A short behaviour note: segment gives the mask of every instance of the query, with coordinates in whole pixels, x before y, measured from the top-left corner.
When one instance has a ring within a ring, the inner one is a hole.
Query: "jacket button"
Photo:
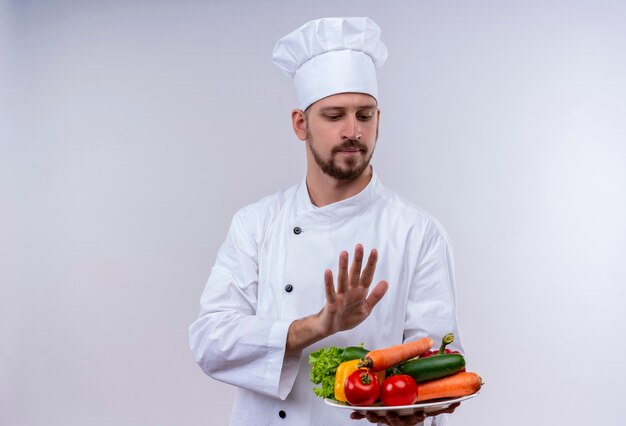
[[[284,419],[286,416],[286,412],[282,410],[280,410],[279,413],[278,412],[280,418]]]
[[[287,284],[285,287],[285,291],[289,293],[292,292],[293,288],[294,287],[290,284]]]
[[[294,234],[299,235],[302,231],[303,230],[299,227],[294,227],[293,230]]]

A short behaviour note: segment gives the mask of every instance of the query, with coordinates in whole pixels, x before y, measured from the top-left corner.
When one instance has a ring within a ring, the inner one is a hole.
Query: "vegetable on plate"
[[[323,347],[309,355],[309,363],[312,367],[310,375],[310,380],[315,384],[321,386],[312,388],[316,395],[323,398],[335,398],[334,394],[336,373],[339,366],[346,361],[355,360],[360,361],[369,351],[362,347],[354,346],[345,348],[331,347],[327,348]]]
[[[359,369],[351,374],[345,381],[345,395],[347,400],[351,405],[358,406],[368,406],[377,401],[380,394],[380,385],[376,376],[371,370],[365,369]]]
[[[321,386],[313,388],[314,393],[318,396],[324,398],[333,398],[334,394],[334,387],[335,375],[337,368],[343,361],[342,357],[343,349],[335,347],[323,348],[309,354],[309,362],[312,367],[310,374],[310,378],[311,382]]]
[[[418,387],[414,379],[407,375],[401,374],[388,377],[382,382],[380,399],[384,406],[398,406],[414,404],[417,398],[418,392]]]
[[[334,399],[343,402],[347,402],[345,394],[345,383],[347,378],[353,373],[359,369],[358,364],[360,363],[361,359],[355,359],[343,362],[338,366],[335,374],[334,389]],[[375,374],[380,384],[385,378],[385,371],[376,373]]]
[[[364,360],[361,364],[360,367],[371,368],[374,372],[382,371],[408,360],[423,354],[429,350],[433,346],[434,342],[431,338],[425,337],[415,341],[409,342],[399,345],[392,346],[387,348],[371,351],[366,355]]]
[[[435,355],[424,358],[419,358],[407,361],[399,365],[398,369],[402,374],[406,374],[410,376],[417,382],[422,382],[452,375],[464,370],[466,364],[463,356],[459,354],[444,354],[442,355]]]
[[[483,382],[478,374],[465,371],[466,363],[464,356],[457,351],[451,351],[445,347],[454,341],[454,335],[450,333],[443,337],[441,345],[437,351],[431,349],[435,341],[427,337],[415,341],[376,350],[369,351],[361,346],[321,348],[309,354],[309,362],[312,366],[310,376],[311,381],[320,387],[313,388],[315,395],[327,399],[333,399],[349,405],[367,406],[375,403],[390,407],[411,405],[418,402],[472,395],[480,390]]]
[[[361,346],[352,346],[343,349],[342,356],[342,361],[348,361],[357,359],[362,360],[366,356],[369,351]]]
[[[456,351],[452,351],[445,347],[454,341],[454,333],[449,333],[443,337],[440,347],[436,350],[432,350],[428,351],[419,357],[423,358],[439,354],[458,353],[460,352]]]
[[[482,379],[478,374],[471,372],[461,372],[450,376],[421,383],[418,386],[417,402],[441,398],[454,398],[473,394],[479,391],[483,383]]]

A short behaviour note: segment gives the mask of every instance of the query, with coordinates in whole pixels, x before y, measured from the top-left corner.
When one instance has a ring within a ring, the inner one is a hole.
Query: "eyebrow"
[[[328,107],[324,107],[320,108],[319,112],[322,113],[330,111],[344,110],[348,109],[347,108],[340,106],[326,106]],[[377,108],[377,104],[369,104],[365,105],[361,105],[356,108],[358,110],[362,110],[367,109],[372,110]]]

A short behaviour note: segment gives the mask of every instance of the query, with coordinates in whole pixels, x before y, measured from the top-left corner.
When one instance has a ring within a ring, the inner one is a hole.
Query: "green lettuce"
[[[322,385],[319,387],[312,388],[316,395],[323,398],[334,398],[334,386],[335,374],[338,366],[342,361],[343,348],[331,347],[327,348],[322,348],[314,352],[309,355],[309,363],[312,367],[310,375],[310,379],[312,383]]]

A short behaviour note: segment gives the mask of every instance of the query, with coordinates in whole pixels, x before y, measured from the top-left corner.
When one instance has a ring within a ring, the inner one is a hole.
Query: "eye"
[[[336,121],[343,117],[341,115],[333,114],[326,114],[325,117],[326,118],[331,121]]]
[[[357,116],[357,118],[361,121],[366,121],[370,120],[373,116],[373,114],[369,113],[371,114],[362,114]]]

